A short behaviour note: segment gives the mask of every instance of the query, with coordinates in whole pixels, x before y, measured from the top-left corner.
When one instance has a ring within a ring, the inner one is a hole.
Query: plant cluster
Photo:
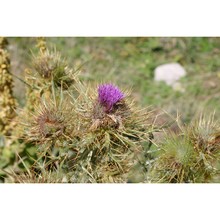
[[[79,70],[74,70],[69,68],[65,60],[61,58],[60,54],[55,50],[50,51],[46,46],[44,39],[40,38],[38,43],[39,51],[37,55],[33,55],[32,67],[27,70],[25,84],[27,87],[27,95],[26,106],[22,109],[18,111],[16,133],[23,147],[23,151],[18,154],[19,164],[13,172],[5,171],[8,176],[5,181],[12,182],[49,182],[53,180],[54,182],[93,183],[102,182],[127,182],[132,168],[139,162],[137,158],[144,150],[144,146],[151,141],[149,137],[155,127],[150,122],[151,112],[146,109],[139,109],[131,99],[128,91],[123,92],[116,86],[110,83],[93,86],[85,84],[79,80],[78,75]]]
[[[1,181],[17,183],[124,183],[135,182],[156,183],[160,182],[175,183],[220,182],[220,165],[219,161],[220,151],[220,128],[219,123],[213,116],[209,118],[202,116],[196,119],[187,125],[180,126],[177,133],[167,132],[164,141],[159,144],[154,141],[154,133],[161,130],[156,124],[156,119],[150,110],[139,108],[136,102],[131,97],[131,91],[124,90],[111,83],[104,83],[93,85],[84,82],[79,79],[80,70],[69,67],[67,61],[61,57],[61,54],[54,49],[49,49],[44,38],[37,38],[38,52],[33,53],[31,66],[25,71],[26,105],[19,110],[12,93],[13,83],[10,71],[10,61],[5,47],[7,42],[5,38],[0,38],[0,134],[0,169]]]
[[[219,182],[220,178],[220,140],[219,136],[220,134],[220,130],[219,121],[215,119],[213,115],[209,117],[202,115],[200,117],[196,117],[190,124],[185,126],[181,128],[181,133],[177,134],[171,133],[172,134],[167,134],[165,140],[162,144],[155,162],[151,167],[148,175],[152,182],[185,183],[208,183]]]

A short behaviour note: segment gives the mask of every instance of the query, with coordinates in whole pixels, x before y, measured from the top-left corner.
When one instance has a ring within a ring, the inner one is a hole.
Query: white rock
[[[171,85],[172,86],[176,82],[182,77],[186,75],[186,71],[185,70],[180,64],[176,63],[170,63],[168,64],[164,64],[157,67],[154,72],[154,80],[157,81],[164,81],[167,85]]]

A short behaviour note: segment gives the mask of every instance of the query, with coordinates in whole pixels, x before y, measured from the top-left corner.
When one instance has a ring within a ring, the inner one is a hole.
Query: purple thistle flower
[[[119,101],[124,98],[124,94],[121,92],[119,88],[111,84],[102,84],[104,85],[100,85],[98,89],[98,100],[101,105],[105,108],[105,112],[107,112],[111,111],[114,105],[115,104]]]

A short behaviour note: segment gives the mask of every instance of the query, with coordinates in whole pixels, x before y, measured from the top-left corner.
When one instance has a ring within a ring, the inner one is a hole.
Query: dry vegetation
[[[23,183],[119,183],[133,182],[152,183],[164,182],[173,183],[192,183],[219,182],[220,156],[220,125],[217,119],[220,113],[219,98],[219,60],[217,56],[219,39],[205,38],[52,38],[45,39],[41,38],[8,38],[12,46],[7,48],[6,38],[0,38],[0,153],[0,176],[2,182]],[[157,65],[171,61],[176,61],[184,64],[189,75],[181,82],[186,92],[174,91],[165,84],[154,82],[152,72]],[[10,64],[8,49],[11,53],[12,68]],[[56,44],[56,50],[50,43]],[[15,98],[12,91],[14,87]],[[214,108],[216,113],[212,114]]]

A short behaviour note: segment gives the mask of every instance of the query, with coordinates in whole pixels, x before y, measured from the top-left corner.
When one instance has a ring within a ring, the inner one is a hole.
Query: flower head
[[[98,89],[98,100],[101,105],[105,108],[105,112],[107,112],[111,111],[114,105],[115,104],[119,101],[124,98],[124,94],[121,92],[119,88],[111,84],[102,84],[104,85],[100,85]]]

